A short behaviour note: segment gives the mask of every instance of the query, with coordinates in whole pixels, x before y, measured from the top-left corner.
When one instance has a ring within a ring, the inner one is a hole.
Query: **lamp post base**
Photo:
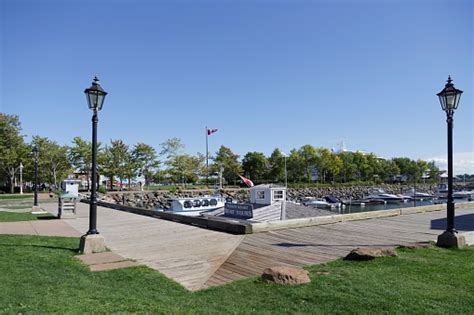
[[[82,236],[81,235],[79,252],[82,254],[87,254],[98,253],[107,251],[106,245],[105,244],[105,240],[103,236],[99,234],[87,234]]]
[[[436,245],[439,247],[450,248],[461,248],[465,246],[465,237],[456,233],[448,231],[446,231],[441,234],[438,237]]]

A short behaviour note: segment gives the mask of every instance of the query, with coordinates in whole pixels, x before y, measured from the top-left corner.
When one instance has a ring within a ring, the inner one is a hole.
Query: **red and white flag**
[[[244,177],[240,175],[238,175],[242,180],[248,187],[253,187],[254,185],[254,184],[251,180]]]
[[[218,129],[207,129],[207,135],[210,135],[218,131]]]

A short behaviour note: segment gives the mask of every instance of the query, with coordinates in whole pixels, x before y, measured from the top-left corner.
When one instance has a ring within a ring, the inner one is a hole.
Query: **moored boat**
[[[157,209],[157,211],[162,211],[181,215],[190,216],[198,216],[209,211],[212,211],[224,207],[226,200],[222,196],[218,195],[212,196],[203,196],[188,198],[179,198],[171,199],[170,207],[167,209]]]
[[[428,200],[436,198],[436,196],[431,194],[418,191],[413,188],[411,188],[409,189],[404,191],[404,194],[412,199],[421,200]]]
[[[342,203],[333,197],[331,196],[327,196],[323,199],[318,199],[313,197],[309,197],[303,198],[302,203],[303,205],[308,206],[326,209],[340,208],[342,205]]]
[[[404,197],[386,193],[382,188],[374,188],[369,191],[369,195],[364,198],[366,200],[370,202],[370,201],[375,200],[383,200],[383,201],[388,203],[397,202],[404,202],[405,198]]]
[[[470,191],[464,190],[462,191],[453,191],[453,199],[470,199],[474,198],[474,191]],[[448,186],[446,183],[442,183],[438,185],[436,193],[435,193],[438,198],[442,199],[446,199],[448,194]]]

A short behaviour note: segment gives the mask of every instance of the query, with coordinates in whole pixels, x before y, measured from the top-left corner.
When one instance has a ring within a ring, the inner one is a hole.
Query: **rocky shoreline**
[[[176,192],[165,191],[143,192],[118,192],[103,194],[99,194],[99,199],[105,202],[120,204],[129,206],[149,209],[162,208],[169,208],[169,199],[178,198],[193,198],[212,194],[212,190],[185,190],[181,191],[177,190]],[[288,188],[288,200],[300,203],[302,199],[308,197],[322,198],[326,196],[331,195],[343,200],[357,200],[362,199],[369,194],[369,190],[374,187],[368,186],[350,186],[346,187],[305,188]],[[225,189],[219,192],[224,197],[229,197],[239,202],[245,202],[249,200],[249,189],[237,189],[227,190]],[[387,193],[395,194],[399,194],[412,186],[388,185],[380,185]],[[435,193],[436,185],[425,184],[417,186],[417,192]]]

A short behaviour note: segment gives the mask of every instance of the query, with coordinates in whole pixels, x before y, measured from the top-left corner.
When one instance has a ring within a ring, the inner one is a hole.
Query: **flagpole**
[[[207,126],[205,127],[206,131],[206,162],[206,187],[208,184],[209,171],[208,156],[208,136],[209,134]]]

